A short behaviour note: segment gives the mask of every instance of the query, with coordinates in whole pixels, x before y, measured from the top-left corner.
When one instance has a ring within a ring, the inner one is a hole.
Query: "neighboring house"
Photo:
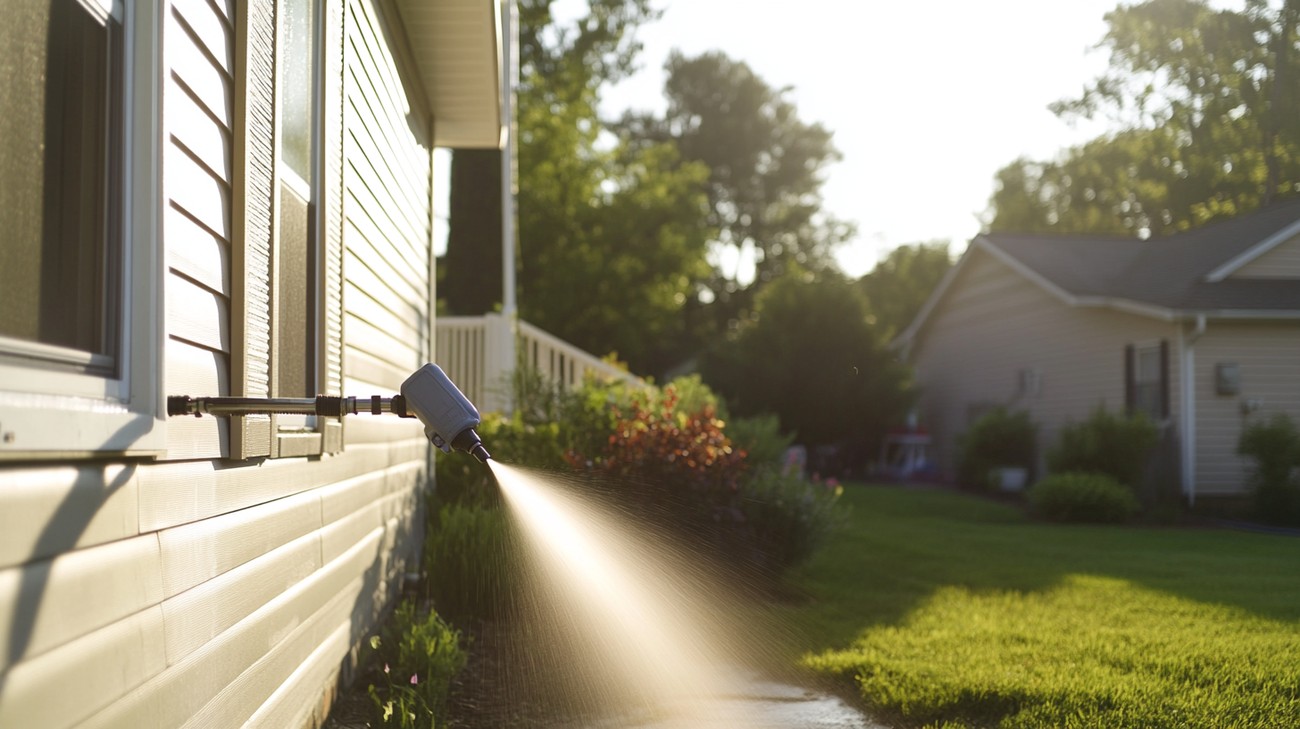
[[[389,416],[165,418],[166,395],[308,396],[317,393],[388,396],[433,353],[432,148],[497,146],[501,137],[499,10],[494,0],[16,0],[0,34],[0,326],[0,727],[304,726],[321,720],[341,672],[388,606],[418,553],[422,504],[433,455],[418,423]]]
[[[1061,235],[988,234],[977,237],[898,341],[913,367],[921,395],[920,417],[934,436],[940,468],[951,474],[961,435],[977,417],[996,405],[1027,411],[1039,425],[1040,453],[1055,443],[1062,425],[1083,420],[1099,405],[1114,411],[1143,411],[1160,423],[1178,457],[1172,459],[1185,496],[1243,494],[1250,465],[1235,452],[1242,426],[1280,412],[1300,420],[1300,200],[1292,200],[1228,221],[1157,239],[1144,240]]]

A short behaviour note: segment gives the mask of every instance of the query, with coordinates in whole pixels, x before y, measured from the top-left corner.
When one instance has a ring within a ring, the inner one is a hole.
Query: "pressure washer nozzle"
[[[469,452],[473,456],[482,463],[486,463],[492,457],[481,443],[479,443],[472,447]]]

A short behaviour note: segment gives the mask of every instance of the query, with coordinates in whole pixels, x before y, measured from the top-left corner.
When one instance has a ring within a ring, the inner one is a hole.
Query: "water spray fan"
[[[491,457],[474,428],[481,423],[480,413],[437,364],[428,363],[408,377],[400,387],[401,394],[389,397],[377,396],[366,398],[320,395],[310,398],[191,397],[186,395],[169,396],[167,402],[168,416],[195,415],[228,416],[266,414],[310,414],[329,417],[341,417],[351,414],[394,415],[418,418],[424,426],[426,435],[435,446],[448,453],[456,450],[467,452],[484,464]]]

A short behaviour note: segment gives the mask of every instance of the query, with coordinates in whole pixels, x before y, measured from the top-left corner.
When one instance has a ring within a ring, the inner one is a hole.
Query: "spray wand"
[[[331,417],[360,414],[379,415],[389,413],[408,418],[415,417],[420,420],[430,441],[444,452],[464,451],[484,463],[491,457],[474,428],[482,421],[476,408],[437,365],[430,363],[423,366],[404,381],[400,388],[401,394],[389,397],[375,396],[368,398],[318,395],[314,398],[273,398],[168,396],[167,401],[168,416],[194,415],[229,416],[263,414],[309,414]]]

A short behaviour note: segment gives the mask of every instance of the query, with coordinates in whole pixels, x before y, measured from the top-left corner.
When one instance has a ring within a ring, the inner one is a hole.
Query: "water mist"
[[[524,591],[525,609],[532,626],[525,647],[530,670],[539,671],[589,718],[604,717],[598,725],[684,728],[758,726],[757,717],[738,716],[738,706],[721,701],[742,692],[746,677],[736,669],[747,662],[747,645],[726,622],[735,612],[718,588],[718,578],[675,553],[634,519],[576,493],[558,476],[489,461],[521,537],[526,580]]]

